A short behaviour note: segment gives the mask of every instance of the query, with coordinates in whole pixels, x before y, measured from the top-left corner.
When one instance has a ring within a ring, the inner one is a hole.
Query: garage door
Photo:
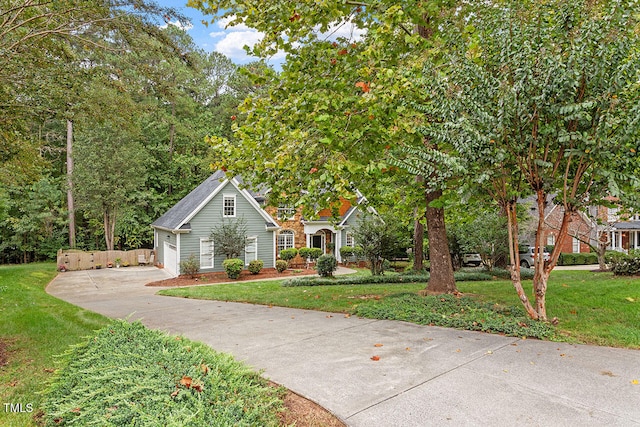
[[[176,276],[178,275],[177,249],[175,245],[165,242],[164,245],[164,267],[171,275]]]

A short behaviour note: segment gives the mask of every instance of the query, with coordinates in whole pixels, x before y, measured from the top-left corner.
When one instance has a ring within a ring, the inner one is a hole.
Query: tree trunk
[[[114,240],[116,217],[116,213],[115,209],[107,208],[105,207],[103,215],[104,221],[104,227],[105,239],[106,247],[108,251],[114,250]]]
[[[71,120],[67,120],[66,158],[67,190],[68,217],[69,243],[70,248],[76,248],[76,233],[75,212],[73,192],[73,168],[74,168],[72,152],[73,144],[73,123]]]
[[[175,103],[171,103],[171,122],[170,129],[169,152],[169,162],[170,166],[173,162],[173,158],[175,149]],[[168,185],[168,195],[172,195],[172,185],[171,180]]]
[[[415,218],[413,239],[414,241],[414,261],[413,270],[417,272],[422,272],[424,268],[423,262],[424,256],[424,226],[421,221],[421,217],[417,217]],[[417,208],[416,210],[416,216],[417,216]]]
[[[520,300],[528,314],[531,318],[537,320],[538,316],[536,311],[531,304],[522,286],[520,270],[519,247],[519,238],[517,216],[517,200],[508,200],[506,209],[508,228],[508,236],[510,264],[509,268],[512,282]]]
[[[414,227],[413,240],[414,244],[413,248],[414,254],[414,259],[413,270],[419,273],[423,271],[424,267],[423,263],[424,257],[424,224],[422,223],[423,215],[419,215],[420,210],[417,206],[414,210]],[[420,176],[416,176],[416,183],[422,188],[424,185],[424,177]]]
[[[426,289],[428,293],[456,293],[457,291],[446,232],[445,224],[444,209],[440,207],[433,207],[430,203],[442,197],[442,190],[426,191],[426,209],[425,213],[427,224],[427,230],[429,241],[430,277]]]

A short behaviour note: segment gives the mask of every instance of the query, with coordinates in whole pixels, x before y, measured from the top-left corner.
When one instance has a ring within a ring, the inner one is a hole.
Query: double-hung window
[[[213,240],[202,238],[200,241],[200,268],[214,268],[214,244]]]
[[[278,235],[277,244],[278,252],[287,249],[294,247],[294,232],[291,230],[282,230]]]
[[[234,195],[224,195],[223,198],[223,217],[236,217],[236,196]]]

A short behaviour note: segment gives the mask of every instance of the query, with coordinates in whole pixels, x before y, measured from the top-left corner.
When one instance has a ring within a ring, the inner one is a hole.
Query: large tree
[[[427,289],[436,292],[456,292],[444,225],[444,214],[439,200],[449,174],[449,165],[425,160],[409,148],[427,146],[437,152],[440,147],[416,130],[430,119],[413,107],[415,65],[437,42],[433,36],[443,15],[453,11],[448,8],[450,2],[442,1],[404,6],[392,1],[376,1],[369,4],[343,1],[290,3],[282,0],[239,2],[226,1],[210,2],[193,1],[189,4],[213,15],[232,18],[232,23],[242,23],[264,32],[265,38],[251,52],[265,58],[281,49],[289,55],[281,73],[273,78],[273,88],[266,96],[249,98],[243,106],[246,116],[234,119],[245,120],[237,130],[238,143],[216,140],[218,166],[240,174],[251,183],[269,183],[274,198],[288,197],[288,204],[304,206],[307,215],[314,215],[321,207],[334,206],[338,196],[354,197],[356,187],[368,194],[377,191],[376,184],[387,173],[404,174],[404,183],[414,187],[418,232],[426,216],[431,253],[431,278]],[[392,156],[404,161],[396,163],[393,171],[390,163]],[[422,249],[422,241],[416,241],[417,248]]]
[[[428,78],[443,82],[445,90],[440,91],[441,102],[455,104],[458,114],[455,119],[446,121],[448,137],[463,151],[468,150],[478,156],[474,166],[477,173],[476,181],[499,203],[507,214],[512,281],[524,306],[533,319],[547,320],[546,295],[548,278],[558,259],[563,241],[567,238],[572,215],[589,205],[597,205],[610,196],[620,196],[625,189],[633,189],[636,183],[638,137],[640,133],[640,29],[637,12],[639,3],[635,0],[566,2],[558,1],[511,1],[480,3],[469,6],[467,27],[447,26],[453,32],[448,38],[458,46],[446,55],[447,66],[442,69],[430,67],[424,71]],[[520,276],[517,206],[519,197],[535,194],[538,215],[535,239],[536,256],[532,303],[523,288]],[[542,253],[548,230],[544,220],[545,207],[552,199],[563,208],[564,215],[550,260],[544,261]]]

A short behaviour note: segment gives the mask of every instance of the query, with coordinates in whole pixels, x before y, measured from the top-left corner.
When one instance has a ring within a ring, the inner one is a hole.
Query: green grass
[[[609,273],[595,273],[587,271],[554,271],[551,276],[547,297],[547,313],[549,318],[558,317],[557,333],[569,341],[619,347],[640,348],[640,280],[636,278],[618,278]],[[210,286],[163,290],[159,294],[191,298],[233,301],[336,312],[355,313],[359,306],[378,303],[388,297],[405,293],[415,293],[424,288],[426,284],[348,285],[297,287],[281,287],[282,281],[267,282],[243,282]],[[506,280],[475,282],[458,282],[458,288],[461,292],[474,295],[481,302],[507,307],[521,305],[510,281]],[[530,281],[523,286],[530,291]]]
[[[0,426],[27,426],[34,425],[33,416],[38,410],[41,400],[39,392],[43,390],[55,367],[55,356],[64,352],[69,345],[77,343],[85,336],[89,335],[107,323],[107,318],[67,303],[46,294],[44,290],[46,286],[57,274],[55,265],[49,263],[0,267],[0,338],[9,344],[9,359],[7,365],[0,368]],[[35,410],[31,413],[13,413],[5,411],[5,403],[22,403],[24,408],[30,402]]]

